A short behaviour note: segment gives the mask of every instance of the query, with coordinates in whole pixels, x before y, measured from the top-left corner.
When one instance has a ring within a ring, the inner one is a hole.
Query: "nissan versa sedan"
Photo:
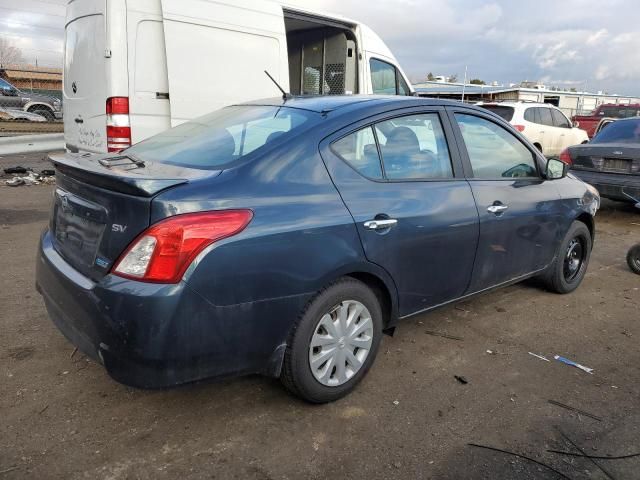
[[[253,373],[279,377],[290,391],[310,402],[327,402],[343,397],[357,385],[374,361],[383,332],[391,333],[400,320],[469,296],[531,277],[541,277],[551,291],[565,294],[576,289],[584,277],[590,257],[599,198],[596,190],[568,174],[566,163],[546,159],[503,119],[479,107],[430,99],[364,96],[334,96],[274,99],[228,107],[166,131],[115,155],[69,154],[52,157],[58,179],[50,224],[41,237],[37,262],[37,284],[53,322],[80,350],[102,363],[114,380],[137,387],[166,387],[207,378]]]

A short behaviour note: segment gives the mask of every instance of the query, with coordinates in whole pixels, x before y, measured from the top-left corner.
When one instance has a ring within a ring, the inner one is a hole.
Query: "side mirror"
[[[548,180],[553,180],[560,179],[566,177],[569,169],[569,165],[557,159],[549,159],[546,166],[545,175]]]

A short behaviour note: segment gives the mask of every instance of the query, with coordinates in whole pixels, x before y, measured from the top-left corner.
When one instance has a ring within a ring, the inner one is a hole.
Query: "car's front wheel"
[[[627,258],[627,262],[630,269],[635,273],[640,275],[640,244],[636,244],[628,251]]]
[[[579,286],[585,276],[590,257],[592,246],[592,240],[590,231],[585,224],[579,221],[574,221],[564,238],[556,254],[556,258],[544,275],[544,279],[548,288],[554,292],[563,294],[572,292]]]
[[[339,280],[321,291],[310,303],[302,314],[291,335],[285,355],[281,379],[286,388],[291,392],[310,402],[323,403],[336,400],[348,394],[366,374],[375,359],[382,332],[382,315],[380,303],[374,292],[363,283],[355,279],[347,277]]]

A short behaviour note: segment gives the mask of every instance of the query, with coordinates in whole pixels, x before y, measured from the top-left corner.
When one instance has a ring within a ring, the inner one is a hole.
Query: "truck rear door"
[[[161,0],[166,52],[172,126],[231,104],[280,95],[279,90],[264,73],[266,69],[285,90],[289,91],[287,48],[282,7],[274,2],[255,2],[247,0],[240,0],[232,4],[206,2],[195,0]]]

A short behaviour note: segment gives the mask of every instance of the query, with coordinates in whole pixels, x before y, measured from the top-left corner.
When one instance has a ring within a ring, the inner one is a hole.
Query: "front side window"
[[[456,113],[455,117],[460,128],[472,167],[474,178],[487,179],[530,177],[538,177],[534,154],[512,134],[502,127],[485,119],[471,115]]]
[[[411,95],[410,89],[402,76],[395,66],[384,61],[372,58],[370,61],[372,88],[374,94],[387,95]]]
[[[280,137],[291,137],[304,125],[320,115],[312,112],[284,107],[262,106],[236,106],[225,108],[199,118],[186,122],[143,141],[126,150],[123,154],[130,152],[144,160],[200,169],[219,169],[267,145]]]
[[[541,109],[537,108],[527,108],[525,111],[524,115],[524,119],[529,122],[533,123],[540,124],[541,122],[539,111]]]
[[[556,127],[565,128],[569,128],[572,126],[571,125],[566,117],[559,110],[551,109],[552,119],[553,117],[554,124]]]
[[[334,152],[364,176],[374,179],[383,179],[381,166],[375,139],[373,132],[372,127],[367,127],[343,138],[333,143],[332,148]]]
[[[380,146],[386,178],[393,180],[416,179],[439,179],[452,178],[453,174],[449,152],[444,133],[438,114],[430,113],[400,117],[376,124],[376,133]]]

